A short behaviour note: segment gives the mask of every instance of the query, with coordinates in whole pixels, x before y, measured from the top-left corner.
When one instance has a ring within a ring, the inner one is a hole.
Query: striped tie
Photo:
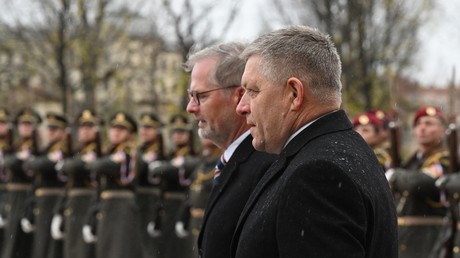
[[[214,173],[214,180],[216,180],[216,179],[220,174],[227,162],[225,160],[223,155],[221,155],[219,161],[218,159],[218,163],[216,165]]]

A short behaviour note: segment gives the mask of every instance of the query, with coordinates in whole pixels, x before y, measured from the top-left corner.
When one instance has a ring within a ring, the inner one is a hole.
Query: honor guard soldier
[[[164,162],[165,158],[163,142],[163,137],[161,131],[163,125],[155,114],[151,113],[142,113],[139,120],[140,127],[139,132],[140,146],[137,155],[137,172],[138,177],[136,185],[136,198],[139,209],[141,231],[145,257],[155,257],[155,251],[159,248],[148,232],[148,226],[150,222],[156,221],[156,217],[160,208],[160,196],[161,192],[160,185],[161,177],[153,178],[149,178],[149,165],[155,166],[155,163]]]
[[[72,158],[65,159],[61,170],[67,178],[66,189],[66,197],[60,204],[53,218],[51,232],[54,239],[64,239],[63,258],[86,258],[95,257],[94,245],[83,242],[82,229],[84,224],[84,220],[91,203],[95,200],[96,194],[94,177],[93,179],[88,166],[102,155],[100,131],[103,122],[91,109],[84,109],[77,117],[75,123],[78,127],[78,141],[80,145],[76,150]]]
[[[184,249],[184,254],[180,257],[198,258],[197,245],[198,238],[201,226],[203,221],[205,209],[213,186],[215,168],[222,153],[221,149],[208,139],[201,139],[201,144],[202,148],[200,154],[200,162],[191,177],[192,183],[189,188],[188,195],[188,199],[186,200],[182,214],[176,224],[175,230],[177,235],[187,239],[187,244]]]
[[[137,125],[132,116],[124,112],[118,112],[113,115],[109,121],[108,137],[110,145],[108,150],[104,156],[92,163],[91,168],[92,172],[96,174],[99,190],[99,208],[90,210],[90,213],[96,216],[97,225],[90,221],[90,225],[96,229],[84,225],[84,237],[87,242],[92,239],[96,241],[96,258],[109,258],[142,257],[142,244],[139,229],[139,221],[138,208],[135,202],[134,185],[134,181],[136,177],[135,158],[135,147],[133,143],[133,138],[137,131]]]
[[[34,159],[27,162],[26,165],[34,174],[33,189],[34,187],[34,199],[32,204],[29,208],[30,213],[26,210],[25,216],[20,223],[25,232],[33,232],[34,238],[32,250],[32,258],[62,257],[62,241],[57,241],[51,238],[51,223],[53,216],[54,209],[64,195],[64,186],[67,179],[65,175],[57,169],[62,166],[64,159],[70,156],[70,152],[67,131],[67,121],[64,116],[54,113],[47,113],[46,118],[47,125],[46,132],[46,137],[49,143],[42,154]]]
[[[381,122],[382,126],[380,130],[379,131],[379,143],[380,147],[384,148],[388,153],[390,149],[389,135],[390,137],[390,125],[392,118],[384,111],[380,109],[376,109],[371,111],[367,113],[369,113],[373,115]]]
[[[2,250],[4,235],[4,229],[6,225],[6,217],[4,213],[4,208],[6,203],[7,193],[6,191],[7,175],[6,169],[4,165],[4,157],[11,154],[13,150],[13,134],[11,122],[11,118],[10,114],[6,108],[0,108],[0,255]]]
[[[186,195],[191,181],[190,177],[198,163],[198,159],[193,149],[193,134],[191,125],[188,124],[188,120],[183,114],[176,114],[170,119],[171,138],[173,146],[173,150],[169,155],[169,161],[165,163],[161,163],[153,164],[150,168],[150,177],[154,180],[160,178],[161,192],[161,205],[155,222],[149,224],[149,233],[156,238],[158,246],[157,257],[183,257],[177,253],[183,251],[184,239],[182,239],[175,234],[175,226],[183,203],[186,199]]]
[[[5,239],[9,239],[5,243],[2,252],[2,257],[10,257],[15,258],[30,257],[32,241],[32,234],[27,234],[20,228],[20,221],[26,211],[27,201],[30,197],[32,189],[33,172],[25,169],[24,164],[26,162],[39,154],[38,145],[38,127],[42,120],[40,116],[33,110],[29,108],[25,108],[18,113],[14,119],[14,123],[17,127],[19,139],[16,145],[15,143],[13,154],[5,156],[5,167],[7,170],[7,202],[4,207],[6,216],[8,223],[5,229]]]
[[[352,122],[354,130],[358,132],[373,150],[378,160],[382,167],[385,172],[392,166],[391,157],[387,151],[381,146],[382,142],[382,136],[381,134],[384,129],[382,122],[374,114],[370,112],[366,112],[355,117]]]
[[[446,127],[446,122],[443,114],[439,108],[430,106],[421,108],[416,112],[413,124],[413,128],[417,145],[417,149],[415,152],[403,166],[403,169],[396,169],[390,179],[393,190],[397,194],[396,199],[400,198],[397,207],[398,216],[399,252],[399,257],[404,258],[409,258],[432,257],[429,255],[434,255],[436,245],[446,216],[445,195],[436,188],[435,181],[447,172],[449,167],[449,158],[448,153],[443,143],[443,139]]]

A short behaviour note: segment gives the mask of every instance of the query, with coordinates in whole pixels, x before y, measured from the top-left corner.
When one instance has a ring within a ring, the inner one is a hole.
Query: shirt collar
[[[299,129],[293,134],[289,137],[287,141],[283,147],[283,149],[286,148],[286,147],[293,138],[294,138],[301,132],[309,126],[321,118],[325,116],[335,112],[339,110],[335,110],[330,112],[329,112],[317,118],[306,124]]]
[[[234,141],[230,144],[228,148],[225,150],[223,154],[225,161],[229,161],[236,149],[241,143],[250,133],[250,131],[248,130],[241,135]]]

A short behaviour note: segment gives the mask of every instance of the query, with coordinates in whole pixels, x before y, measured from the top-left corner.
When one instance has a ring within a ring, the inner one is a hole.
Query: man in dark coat
[[[198,122],[199,129],[198,133],[200,137],[208,139],[224,150],[222,157],[222,164],[227,163],[223,168],[219,167],[215,175],[213,188],[208,201],[204,216],[203,223],[198,240],[198,250],[202,258],[229,257],[231,239],[241,212],[249,196],[260,178],[272,162],[273,156],[255,151],[251,144],[252,138],[249,133],[249,128],[244,118],[238,115],[235,110],[238,103],[244,91],[240,84],[241,78],[244,68],[244,61],[239,56],[246,45],[238,43],[227,43],[207,48],[191,55],[186,65],[191,74],[191,83],[189,91],[190,100],[187,107],[187,111],[192,114]]]
[[[253,146],[258,150],[280,155],[263,177],[248,200],[240,218],[233,238],[231,257],[269,258],[274,257],[361,257],[386,258],[397,257],[397,243],[396,214],[393,199],[383,171],[371,149],[359,135],[352,130],[352,126],[344,111],[339,110],[341,102],[341,65],[339,57],[330,37],[308,27],[294,26],[262,35],[247,47],[243,55],[247,60],[242,82],[245,92],[237,108],[240,115],[245,115],[253,136]]]

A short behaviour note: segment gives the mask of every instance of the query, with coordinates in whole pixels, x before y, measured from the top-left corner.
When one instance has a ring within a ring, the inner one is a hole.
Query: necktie
[[[226,162],[223,155],[221,155],[221,157],[219,159],[217,164],[216,165],[214,173],[214,180],[216,180],[219,176],[221,172],[226,164]]]

